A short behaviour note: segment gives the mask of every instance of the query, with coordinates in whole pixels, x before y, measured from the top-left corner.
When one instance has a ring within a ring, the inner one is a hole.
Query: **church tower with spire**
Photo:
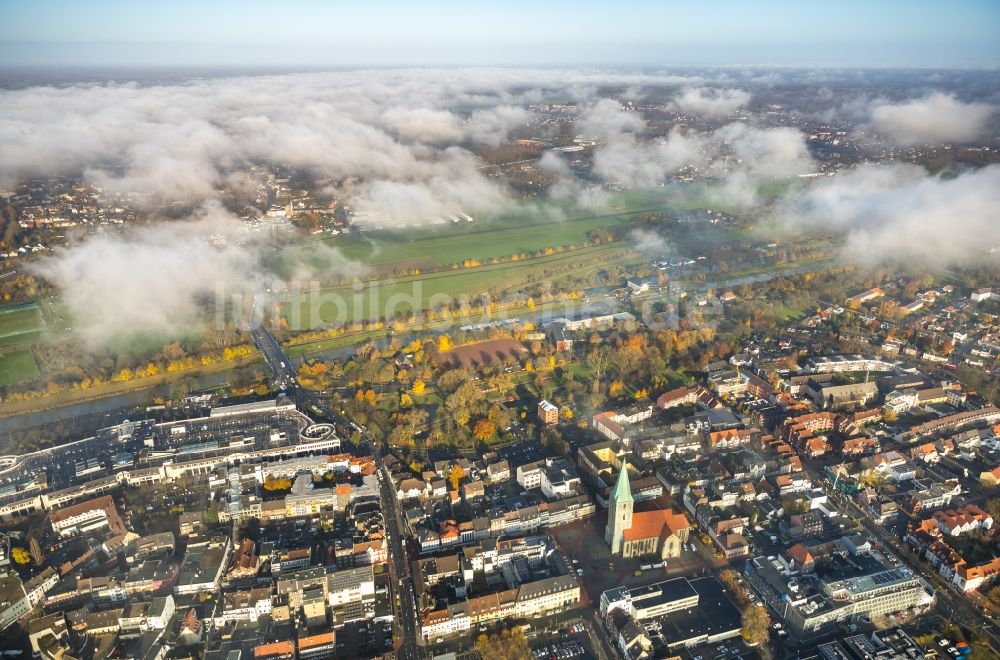
[[[627,464],[623,462],[616,484],[611,493],[608,509],[608,517],[605,538],[610,547],[612,555],[621,555],[623,551],[624,532],[632,527],[633,517],[633,507],[634,501],[631,494]]]

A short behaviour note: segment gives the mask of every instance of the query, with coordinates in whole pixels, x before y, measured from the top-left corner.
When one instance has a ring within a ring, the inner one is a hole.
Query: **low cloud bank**
[[[806,136],[799,130],[785,127],[761,128],[742,122],[727,124],[711,132],[700,132],[683,128],[673,128],[664,139],[643,139],[639,134],[644,125],[636,122],[637,114],[623,109],[616,103],[606,100],[587,108],[581,117],[581,125],[603,140],[594,153],[593,173],[604,181],[620,183],[630,187],[655,187],[663,184],[668,178],[684,169],[725,179],[724,187],[733,190],[735,202],[752,203],[755,199],[752,188],[763,178],[791,176],[813,171],[816,167],[806,145]]]
[[[692,88],[684,91],[676,100],[676,104],[680,110],[686,113],[714,119],[728,116],[744,106],[751,100],[751,94],[745,90],[729,88]]]
[[[870,125],[877,132],[898,146],[909,146],[955,142],[966,143],[986,136],[996,108],[988,104],[973,102],[969,103],[963,102],[948,94],[936,92],[922,98],[896,103],[877,101],[870,106]]]
[[[175,222],[152,224],[121,233],[104,233],[61,249],[31,265],[33,271],[57,285],[72,317],[75,331],[91,347],[106,347],[139,335],[167,339],[187,334],[210,322],[231,317],[234,313],[249,318],[252,296],[281,283],[279,276],[264,265],[265,247],[271,255],[276,246],[266,245],[248,235],[242,222],[212,202],[199,209],[191,218]],[[332,248],[323,248],[324,255],[312,255],[310,261],[321,266],[309,269],[300,260],[293,276],[302,280],[363,272],[361,267]]]
[[[842,255],[852,260],[867,263],[920,263],[941,267],[996,260],[997,255],[990,250],[1000,247],[1000,224],[997,220],[997,210],[1000,206],[1000,164],[950,177],[929,176],[923,168],[905,164],[861,166],[815,183],[801,193],[795,193],[783,201],[778,213],[786,223],[798,227],[842,230],[847,236]]]
[[[760,127],[752,121],[725,122],[754,98],[739,86],[780,83],[781,76],[657,73],[633,75],[613,72],[512,69],[432,70],[427,69],[220,78],[162,85],[115,84],[36,87],[0,92],[0,187],[24,177],[79,174],[110,192],[146,191],[201,207],[190,219],[105,233],[67,247],[38,262],[36,271],[60,288],[81,336],[96,347],[134,335],[178,335],[198,326],[204,317],[206,299],[261,291],[280,279],[299,279],[362,272],[361,266],[324,247],[281,275],[265,263],[264,246],[248,237],[240,222],[214,202],[223,188],[248,184],[242,174],[250,164],[280,164],[308,171],[332,190],[350,193],[355,208],[372,226],[399,227],[464,213],[489,215],[515,203],[497,178],[486,176],[475,150],[500,145],[531,120],[527,105],[573,99],[581,108],[574,132],[596,139],[591,180],[580,181],[559,154],[545,153],[537,167],[555,179],[550,196],[596,210],[609,206],[605,183],[641,188],[668,187],[679,173],[712,179],[713,201],[753,207],[761,181],[817,171],[802,132],[792,127]],[[845,231],[845,256],[865,262],[917,260],[937,266],[993,258],[989,250],[1000,245],[1000,165],[940,178],[911,165],[866,165],[798,187],[779,202],[778,213],[789,225]],[[973,141],[989,134],[996,107],[938,92],[895,102],[861,96],[829,112],[830,117],[877,133],[896,146]],[[643,115],[606,96],[640,97],[646,89],[679,88],[673,104],[683,112],[716,121],[709,132],[679,127],[653,140]],[[641,242],[657,254],[670,248],[660,237],[641,234]]]

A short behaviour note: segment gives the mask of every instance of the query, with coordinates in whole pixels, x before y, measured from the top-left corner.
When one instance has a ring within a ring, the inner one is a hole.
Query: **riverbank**
[[[263,362],[263,356],[258,352],[246,357],[196,368],[191,370],[166,373],[161,375],[124,382],[113,382],[85,390],[73,390],[15,402],[4,402],[0,411],[0,420],[27,414],[42,412],[51,413],[54,409],[112,399],[116,397],[138,393],[147,393],[153,390],[162,389],[173,383],[187,379],[199,379],[219,374],[225,374],[235,369]],[[205,389],[205,387],[196,385],[193,389]]]
[[[192,379],[192,390],[205,390],[225,385],[230,371],[263,362],[263,356],[256,352],[250,356],[227,362],[222,362],[188,371],[169,373],[139,381],[112,383],[91,390],[66,392],[0,405],[0,433],[12,433],[48,423],[144,405],[158,396],[167,397],[171,383],[186,379]],[[560,315],[586,313],[607,313],[609,304],[618,304],[612,296],[605,296],[592,300],[574,300],[545,303],[532,309],[527,306],[509,309],[493,317],[481,313],[420,324],[400,333],[386,329],[357,332],[284,347],[288,356],[305,359],[315,357],[331,360],[350,358],[358,344],[368,341],[385,342],[391,336],[405,343],[422,334],[444,332],[469,324],[475,324],[503,318],[517,318],[523,321],[538,322],[555,318]],[[786,265],[781,268],[754,269],[732,272],[728,278],[706,283],[688,283],[687,291],[724,288],[756,283],[787,275],[818,270],[834,262],[826,258]]]

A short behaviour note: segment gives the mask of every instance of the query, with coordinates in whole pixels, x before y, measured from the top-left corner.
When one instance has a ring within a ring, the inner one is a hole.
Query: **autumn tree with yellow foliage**
[[[447,334],[442,334],[438,339],[438,348],[439,352],[445,352],[449,350],[453,347],[452,342],[450,338]]]
[[[496,436],[496,427],[493,421],[486,419],[481,419],[476,422],[473,430],[473,434],[476,439],[483,442],[491,440]]]
[[[460,466],[456,464],[451,467],[448,474],[448,480],[451,485],[453,490],[457,491],[462,480],[466,475],[465,470]]]
[[[510,630],[505,630],[498,634],[486,635],[479,635],[475,643],[475,647],[482,660],[530,660],[533,656],[529,645],[521,628]]]
[[[288,490],[291,488],[292,484],[291,480],[287,478],[276,478],[269,474],[265,479],[263,485],[264,489],[270,492]]]

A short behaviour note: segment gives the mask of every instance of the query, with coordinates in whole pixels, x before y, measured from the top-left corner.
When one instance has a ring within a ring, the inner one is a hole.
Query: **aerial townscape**
[[[0,658],[182,660],[381,658],[397,660],[900,660],[1000,658],[1000,40],[1000,5],[988,2],[696,3],[386,3],[378,8],[310,2],[128,3],[0,2]]]

